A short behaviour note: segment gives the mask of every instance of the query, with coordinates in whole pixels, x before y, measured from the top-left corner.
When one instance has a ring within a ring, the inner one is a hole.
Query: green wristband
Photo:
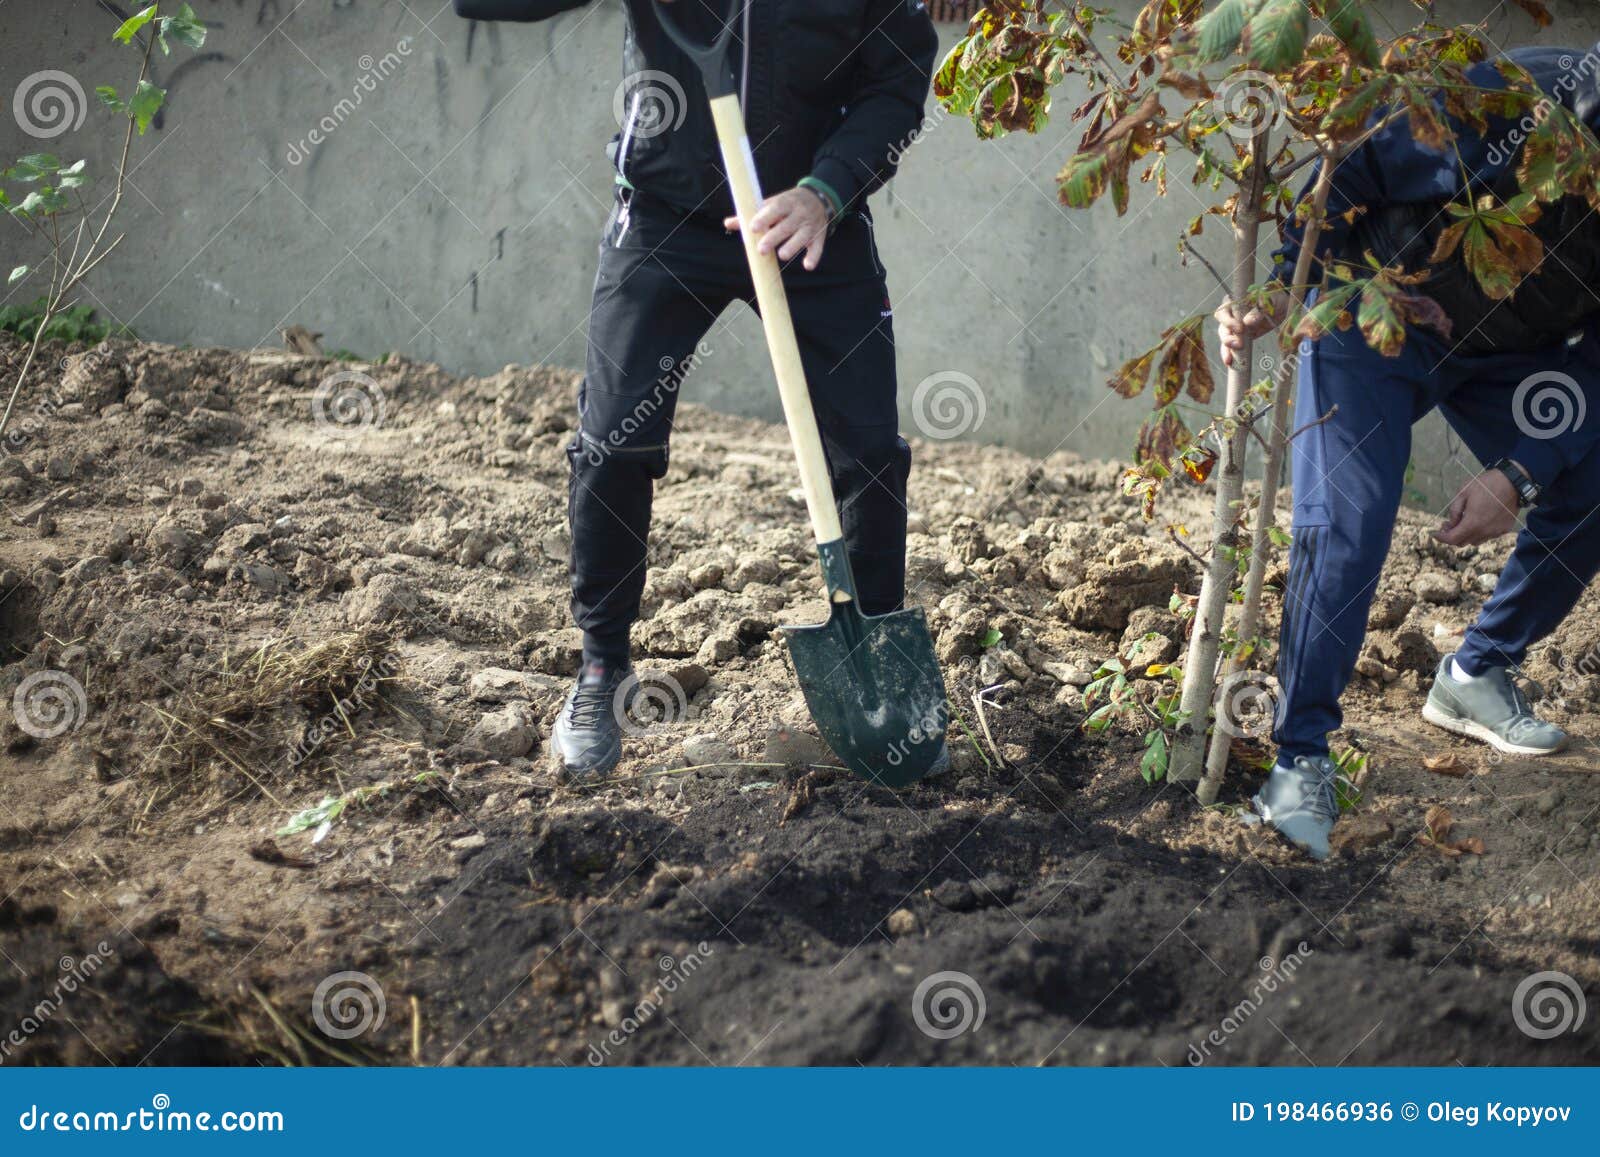
[[[841,216],[844,210],[844,205],[842,200],[834,189],[824,181],[814,176],[805,176],[798,181],[798,187],[806,188],[820,195],[830,208],[830,221],[835,221]]]

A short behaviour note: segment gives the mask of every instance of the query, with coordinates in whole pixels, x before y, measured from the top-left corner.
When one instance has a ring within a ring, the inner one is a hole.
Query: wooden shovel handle
[[[842,539],[842,529],[820,436],[776,254],[758,252],[759,239],[744,228],[742,235],[787,425],[797,460],[800,477],[816,541],[821,545]],[[763,200],[737,95],[714,98],[710,103],[721,150],[739,221],[749,223]]]

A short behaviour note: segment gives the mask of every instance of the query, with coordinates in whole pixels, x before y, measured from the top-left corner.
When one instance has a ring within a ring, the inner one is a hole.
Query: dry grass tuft
[[[353,717],[386,703],[385,692],[399,682],[399,663],[392,636],[383,630],[365,629],[336,635],[312,644],[289,637],[270,639],[249,652],[228,654],[173,711],[153,708],[167,729],[159,748],[160,764],[170,771],[201,771],[218,759],[243,776],[272,801],[282,804],[256,773],[260,761],[287,758],[290,765],[299,766],[319,750],[330,735],[343,733],[355,738]]]

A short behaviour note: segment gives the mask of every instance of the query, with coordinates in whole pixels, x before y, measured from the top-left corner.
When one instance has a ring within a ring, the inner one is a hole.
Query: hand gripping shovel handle
[[[797,460],[802,487],[818,545],[836,543],[843,535],[823,448],[776,254],[759,252],[759,238],[743,227],[742,235],[786,421]],[[761,206],[762,198],[738,97],[732,94],[712,99],[711,106],[724,163],[741,226],[749,222]]]
[[[744,227],[741,232],[783,408],[816,541],[822,549],[832,601],[849,601],[853,596],[847,568],[829,564],[831,555],[842,562],[842,529],[776,253],[759,253],[759,239]],[[706,84],[719,145],[739,221],[746,226],[761,206],[762,194],[727,52],[733,24],[731,11],[719,37],[711,45],[701,45],[689,38],[660,2],[656,11],[665,31],[700,68]]]

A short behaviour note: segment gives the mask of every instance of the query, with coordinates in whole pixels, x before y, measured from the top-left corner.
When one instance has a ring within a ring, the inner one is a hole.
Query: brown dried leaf
[[[1468,775],[1468,770],[1454,753],[1444,755],[1425,757],[1423,761],[1424,767],[1428,770],[1443,775],[1454,777],[1462,777]]]

